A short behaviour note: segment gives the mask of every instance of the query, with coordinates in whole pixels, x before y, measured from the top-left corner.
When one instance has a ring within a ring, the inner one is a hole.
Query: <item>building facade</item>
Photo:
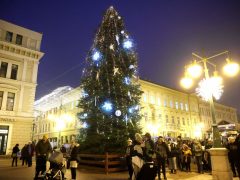
[[[210,137],[211,124],[212,124],[211,120],[209,104],[202,101],[196,95],[185,93],[165,87],[146,81],[140,80],[141,87],[144,92],[141,99],[141,112],[142,116],[141,125],[144,133],[149,132],[154,136],[159,136],[159,135],[175,137],[179,135],[183,137],[197,138]],[[75,138],[78,134],[80,128],[84,128],[85,124],[80,124],[77,115],[82,110],[77,107],[78,101],[81,97],[81,89],[79,88],[72,89],[69,87],[63,87],[57,89],[48,95],[35,102],[35,111],[38,112],[34,122],[35,126],[34,139],[37,140],[41,138],[45,133],[49,135],[51,143],[54,145],[65,143]],[[230,124],[237,124],[237,117],[236,109],[216,103],[215,103],[217,122],[226,121]],[[70,90],[64,93],[64,89],[68,89]]]
[[[40,50],[42,34],[30,30],[13,24],[0,19],[0,154],[7,154],[11,152],[14,145],[18,143],[22,147],[31,139],[32,133],[32,123],[34,119],[33,112],[34,114],[33,107],[37,82],[37,76],[39,60],[42,58],[43,54]]]

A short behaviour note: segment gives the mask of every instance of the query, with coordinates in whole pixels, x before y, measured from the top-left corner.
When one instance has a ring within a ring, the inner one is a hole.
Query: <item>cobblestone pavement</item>
[[[35,164],[34,162],[32,167],[22,166],[20,161],[18,161],[18,166],[16,167],[11,167],[11,159],[0,159],[0,179],[3,180],[32,180],[34,176],[35,168]],[[103,173],[103,169],[86,166],[81,165],[78,169],[77,175],[77,179],[80,180],[126,180],[128,177],[128,173],[126,172],[111,173],[107,175]],[[204,174],[200,174],[193,172],[188,173],[184,172],[179,172],[176,174],[171,174],[167,173],[167,176],[168,180],[212,180],[212,176],[211,175],[206,173]],[[67,170],[66,174],[65,174],[67,179],[71,178],[70,170]],[[238,180],[238,178],[234,178],[234,180]]]

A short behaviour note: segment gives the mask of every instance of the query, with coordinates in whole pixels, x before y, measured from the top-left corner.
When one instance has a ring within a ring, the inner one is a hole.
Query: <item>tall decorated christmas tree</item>
[[[113,7],[110,7],[105,13],[101,24],[96,34],[93,45],[86,58],[86,65],[81,80],[81,100],[78,106],[84,110],[79,115],[79,117],[84,126],[80,131],[80,136],[81,146],[85,151],[94,153],[115,152],[120,152],[124,151],[124,147],[128,138],[133,138],[135,133],[141,131],[139,124],[141,118],[140,111],[140,100],[142,92],[138,81],[137,70],[137,56],[135,52],[135,48],[134,41],[125,29],[123,19]]]

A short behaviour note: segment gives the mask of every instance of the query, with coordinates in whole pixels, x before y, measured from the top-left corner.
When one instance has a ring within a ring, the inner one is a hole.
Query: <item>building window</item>
[[[167,101],[168,100],[164,99],[164,107],[167,107]]]
[[[177,121],[180,126],[180,119],[181,118],[177,117]]]
[[[6,110],[11,111],[13,111],[14,104],[15,94],[10,92],[8,92],[7,103]]]
[[[173,108],[173,103],[171,99],[170,102],[170,107]]]
[[[172,123],[174,124],[175,123],[174,116],[172,116]]]
[[[0,110],[1,110],[3,98],[3,91],[0,91]]]
[[[143,101],[146,102],[147,102],[147,95],[145,94],[143,94]]]
[[[11,75],[11,79],[17,80],[15,79],[17,79],[18,65],[12,64]]]
[[[175,102],[175,106],[177,110],[178,108],[178,102]]]
[[[166,117],[166,123],[168,123],[168,115],[164,116]]]
[[[185,125],[185,120],[186,119],[182,118],[183,125]]]
[[[150,96],[150,102],[151,104],[155,104],[155,97],[154,96]]]
[[[146,123],[148,119],[148,115],[146,111],[144,114],[145,121]]]
[[[161,106],[161,102],[160,98],[157,98],[157,102],[159,106]]]
[[[22,45],[22,40],[23,36],[18,34],[17,33],[16,40],[16,44],[21,45]]]
[[[8,65],[9,64],[5,62],[1,62],[0,73],[0,77],[2,77],[6,78],[7,71]]]
[[[162,119],[162,115],[160,113],[159,115],[159,120],[161,120]]]
[[[5,40],[9,42],[12,42],[13,33],[8,31],[6,32],[6,36]]]
[[[183,104],[184,103],[180,103],[180,107],[182,111],[184,109]]]
[[[188,110],[188,104],[185,104],[185,108],[187,112]]]

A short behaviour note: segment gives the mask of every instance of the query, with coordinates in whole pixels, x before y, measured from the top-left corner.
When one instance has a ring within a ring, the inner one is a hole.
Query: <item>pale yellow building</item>
[[[42,58],[43,54],[40,50],[42,34],[10,23],[0,19],[0,154],[9,154],[15,144],[19,143],[21,149],[28,141],[32,139],[32,123],[34,118],[33,113],[33,107],[37,82],[37,77],[39,60]]]
[[[141,99],[141,113],[143,117],[141,121],[141,125],[143,129],[143,133],[149,132],[154,136],[159,136],[159,135],[175,137],[179,135],[186,137],[194,138],[211,137],[209,130],[211,130],[211,118],[209,112],[209,104],[201,100],[195,94],[190,94],[175,90],[142,80],[140,80],[141,88],[144,92]],[[35,122],[35,132],[34,139],[38,140],[44,134],[48,134],[53,145],[57,145],[58,139],[60,139],[60,144],[68,142],[79,134],[79,129],[85,126],[80,123],[76,114],[82,110],[77,107],[78,101],[81,97],[81,89],[79,88],[71,89],[70,87],[66,86],[57,89],[50,94],[43,97],[39,100],[35,102],[35,111],[37,112]],[[224,121],[237,125],[236,113],[236,109],[216,103],[215,102],[217,123]],[[68,91],[64,93],[64,89],[68,89]],[[202,114],[203,111],[208,114]]]

